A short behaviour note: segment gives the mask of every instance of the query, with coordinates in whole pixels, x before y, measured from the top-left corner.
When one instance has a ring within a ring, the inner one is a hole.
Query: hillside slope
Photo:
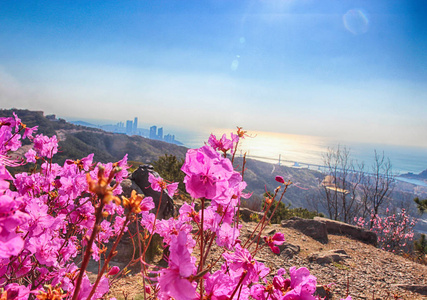
[[[59,141],[59,152],[54,157],[54,162],[61,164],[67,159],[75,159],[82,158],[94,152],[94,161],[105,162],[121,160],[125,154],[128,153],[128,160],[144,162],[148,163],[158,159],[158,157],[167,153],[181,158],[185,156],[187,148],[160,141],[152,140],[137,136],[131,136],[109,133],[101,130],[73,124],[69,123],[62,119],[48,118],[40,111],[35,111],[12,109],[14,110],[0,110],[0,117],[11,117],[14,111],[27,127],[39,126],[37,133],[42,133],[48,136],[56,135]]]
[[[286,204],[290,203],[294,207],[305,207],[315,199],[319,197],[318,187],[323,178],[322,173],[313,170],[293,168],[285,166],[280,166],[251,159],[246,159],[244,179],[248,185],[248,189],[256,195],[261,195],[268,191],[273,192],[275,188],[279,185],[275,180],[275,176],[278,175],[283,176],[285,180],[290,180],[293,184],[288,189],[282,201]],[[236,158],[236,165],[242,166],[242,158]]]
[[[364,299],[393,299],[416,300],[426,299],[426,295],[403,288],[402,285],[419,285],[427,287],[427,266],[416,263],[394,254],[363,243],[345,236],[328,234],[329,243],[323,244],[292,228],[284,228],[279,225],[273,225],[265,227],[264,234],[272,234],[272,232],[282,232],[285,236],[286,242],[290,244],[292,248],[299,248],[298,252],[291,255],[284,250],[280,255],[274,254],[267,246],[256,254],[257,259],[271,269],[271,273],[275,274],[279,268],[284,268],[288,271],[291,266],[308,268],[311,274],[317,277],[317,285],[327,285],[333,283],[331,289],[334,300],[338,300],[346,297],[348,291],[353,300]],[[115,283],[110,291],[109,296],[122,297],[126,293],[129,299],[142,299],[143,290],[141,274],[121,278]],[[309,259],[312,254],[330,250],[343,250],[349,257],[337,263],[318,263]],[[240,236],[244,243],[257,224],[252,222],[243,222]],[[213,247],[208,261],[214,261],[222,255],[223,251],[219,248]],[[270,276],[268,280],[273,280]]]

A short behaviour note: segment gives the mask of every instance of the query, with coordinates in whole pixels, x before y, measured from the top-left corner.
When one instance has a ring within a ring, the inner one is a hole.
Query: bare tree
[[[362,177],[363,165],[357,165],[351,158],[349,149],[338,145],[337,148],[328,148],[328,150],[323,156],[324,163],[326,168],[326,174],[327,174],[321,184],[322,188],[323,199],[322,203],[327,211],[330,219],[339,220],[346,222],[351,222],[358,212],[360,203],[357,200],[357,191]]]
[[[371,167],[370,173],[366,173],[363,177],[362,186],[363,193],[362,198],[363,208],[362,217],[366,217],[372,211],[375,217],[371,219],[371,228],[373,224],[373,220],[378,213],[381,206],[388,201],[394,188],[394,176],[392,170],[392,165],[389,158],[386,159],[383,152],[380,156],[375,149],[374,163]]]

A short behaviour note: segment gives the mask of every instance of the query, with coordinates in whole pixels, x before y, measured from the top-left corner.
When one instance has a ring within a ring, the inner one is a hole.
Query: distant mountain
[[[401,177],[412,179],[423,180],[427,180],[427,169],[418,174],[409,173],[398,176]]]
[[[10,117],[14,111],[23,122],[30,127],[39,126],[37,133],[42,133],[48,136],[56,135],[59,141],[59,151],[54,157],[54,162],[61,164],[67,159],[75,159],[82,158],[94,152],[94,161],[105,162],[116,161],[122,159],[125,154],[128,153],[128,160],[149,163],[155,160],[166,153],[181,158],[185,157],[187,148],[161,141],[152,140],[138,136],[129,136],[121,134],[108,133],[99,129],[69,123],[62,119],[57,119],[52,115],[46,117],[42,111],[16,110],[0,110],[0,117]]]
[[[99,126],[83,121],[71,121],[69,122],[75,125],[78,125],[88,127],[95,128]]]
[[[275,165],[268,163],[252,159],[246,159],[244,177],[244,179],[248,186],[248,190],[252,192],[255,195],[263,195],[266,191],[273,192],[281,184],[275,181],[276,174],[277,175],[283,176],[286,181],[289,180],[293,183],[288,188],[282,201],[283,203],[292,205],[292,207],[300,207],[315,206],[317,205],[312,205],[319,196],[318,189],[319,184],[323,179],[324,175],[318,171],[284,166]],[[235,165],[242,167],[242,158],[236,158]],[[280,196],[283,189],[279,191],[279,196]],[[315,207],[311,207],[313,210]]]
[[[418,175],[422,178],[425,179],[427,179],[427,169],[423,171]]]

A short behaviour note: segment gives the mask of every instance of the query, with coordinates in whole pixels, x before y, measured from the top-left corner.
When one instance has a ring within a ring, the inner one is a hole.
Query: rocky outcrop
[[[239,210],[240,218],[245,222],[247,222],[254,221],[257,216],[259,220],[261,220],[263,216],[263,213],[251,210],[247,208],[240,207],[240,212]]]
[[[135,190],[137,194],[143,194],[142,190],[141,189],[133,180],[129,179],[124,179],[120,184],[122,188],[122,192],[125,197],[129,198],[131,195],[132,190]]]
[[[294,245],[286,242],[281,245],[277,246],[280,250],[280,255],[284,257],[285,258],[292,258],[300,252],[300,248],[298,245]]]
[[[393,284],[392,287],[397,288],[399,288],[414,292],[418,293],[422,295],[426,295],[427,297],[427,285],[408,284]]]
[[[320,222],[325,223],[328,234],[337,234],[349,236],[349,237],[363,242],[369,244],[376,246],[377,244],[377,235],[373,232],[366,230],[362,228],[341,222],[332,220],[325,218],[319,217],[315,217],[314,220]]]
[[[328,232],[325,223],[317,220],[308,219],[304,219],[297,217],[292,217],[291,219],[282,221],[281,224],[282,227],[288,227],[293,228],[314,239],[322,243],[328,243]]]
[[[133,172],[130,179],[137,185],[145,196],[152,197],[155,204],[155,208],[159,211],[158,219],[167,219],[170,217],[174,216],[175,210],[173,199],[169,195],[165,189],[162,193],[152,189],[149,181],[148,180],[150,173],[154,175],[155,177],[159,177],[159,174],[154,171],[153,166],[149,165],[140,165],[138,169]],[[160,204],[160,208],[158,208]]]
[[[314,253],[308,257],[309,261],[314,262],[321,264],[337,262],[339,262],[345,259],[349,258],[351,257],[347,255],[346,251],[341,249],[336,249],[338,250],[333,250],[318,252]]]

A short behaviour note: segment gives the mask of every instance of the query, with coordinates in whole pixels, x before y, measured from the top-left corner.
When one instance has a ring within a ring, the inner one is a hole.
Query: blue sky
[[[0,1],[0,108],[16,107],[41,110],[67,118],[125,120],[137,116],[143,123],[196,131],[208,134],[218,128],[241,126],[250,130],[305,135],[325,136],[342,142],[346,141],[427,147],[427,41],[426,6],[423,1],[318,1],[314,0],[213,1]]]

